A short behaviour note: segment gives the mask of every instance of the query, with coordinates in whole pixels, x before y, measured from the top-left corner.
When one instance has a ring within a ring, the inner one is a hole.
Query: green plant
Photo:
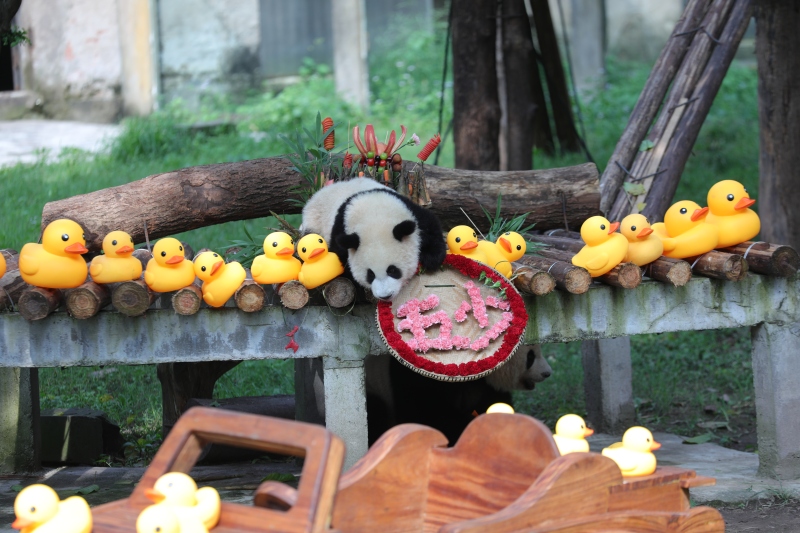
[[[1,34],[0,35],[0,43],[5,46],[14,47],[23,44],[30,44],[31,42],[26,30],[12,26],[10,30]]]
[[[518,215],[508,219],[501,216],[502,200],[502,194],[498,194],[495,214],[493,215],[482,206],[481,207],[489,222],[489,228],[485,235],[485,239],[494,243],[503,233],[510,232],[515,232],[524,236],[534,228],[535,223],[524,226],[525,221],[530,214],[530,212]],[[540,243],[526,240],[526,254],[534,254],[545,246]]]

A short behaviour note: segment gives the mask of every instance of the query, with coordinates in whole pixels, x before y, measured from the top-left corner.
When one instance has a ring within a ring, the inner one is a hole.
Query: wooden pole
[[[513,281],[516,288],[525,293],[537,296],[543,296],[553,291],[556,286],[556,281],[552,275],[542,270],[519,263],[512,263],[513,271]]]
[[[573,294],[582,294],[587,291],[592,282],[592,278],[586,269],[573,265],[571,262],[543,257],[538,257],[530,255],[524,255],[518,262],[524,265],[530,266],[543,271],[551,275],[555,280],[557,288],[564,290]]]
[[[77,319],[87,319],[95,315],[104,307],[111,303],[111,295],[107,286],[101,285],[91,281],[89,281],[76,288],[67,290],[65,294],[65,305],[68,313]]]
[[[800,267],[800,258],[797,251],[791,247],[767,243],[753,243],[748,241],[732,247],[719,249],[728,253],[741,255],[747,262],[749,269],[760,274],[788,277],[795,275]]]
[[[132,317],[141,315],[145,313],[153,303],[159,294],[151,290],[142,279],[118,283],[112,287],[112,303],[115,309],[124,315]]]
[[[61,290],[36,287],[31,287],[22,293],[17,304],[18,312],[26,319],[32,321],[43,319],[56,310],[63,300],[63,294]]]
[[[742,256],[714,250],[692,260],[692,272],[708,277],[730,281],[740,281],[746,276],[748,269],[748,265]]]

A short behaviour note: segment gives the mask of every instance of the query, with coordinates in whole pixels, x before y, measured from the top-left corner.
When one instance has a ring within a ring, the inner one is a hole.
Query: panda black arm
[[[412,211],[418,222],[420,233],[420,262],[423,268],[427,271],[433,271],[439,268],[442,264],[445,258],[447,249],[440,223],[438,219],[433,213],[410,202],[408,202]]]

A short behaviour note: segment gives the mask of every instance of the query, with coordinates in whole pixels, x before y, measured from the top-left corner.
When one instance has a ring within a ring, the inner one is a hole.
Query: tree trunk
[[[548,153],[553,153],[552,139],[541,81],[534,53],[530,24],[525,9],[524,0],[506,0],[503,2],[502,37],[503,66],[505,75],[508,135],[507,142],[508,153],[507,170],[527,170],[533,168],[532,151],[534,145],[541,147]]]
[[[789,245],[800,250],[800,186],[800,151],[796,148],[800,136],[800,30],[800,4],[783,0],[763,0],[758,7],[756,43],[759,81],[760,147],[760,177],[758,203],[762,223],[761,239],[769,242]]]
[[[57,218],[69,218],[79,223],[85,231],[88,249],[100,251],[104,235],[111,230],[127,231],[137,243],[144,242],[144,221],[147,221],[149,237],[153,239],[223,222],[267,216],[273,211],[280,213],[298,213],[298,207],[288,201],[291,197],[287,189],[300,183],[300,177],[289,169],[291,163],[283,157],[195,167],[152,176],[126,184],[47,203],[42,212],[43,227]],[[425,165],[425,175],[433,203],[431,209],[446,227],[466,223],[460,206],[480,225],[486,221],[480,205],[492,210],[499,192],[503,193],[503,217],[530,211],[538,229],[564,228],[565,218],[572,228],[578,228],[586,218],[598,214],[599,192],[596,167],[591,163],[578,166],[537,171],[489,172],[457,170]],[[405,161],[405,169],[411,169],[415,162]]]
[[[496,28],[496,0],[453,0],[452,36],[453,50],[453,123],[455,147],[455,167],[462,169],[499,170],[499,148],[498,143],[500,116],[498,96],[495,52]]]

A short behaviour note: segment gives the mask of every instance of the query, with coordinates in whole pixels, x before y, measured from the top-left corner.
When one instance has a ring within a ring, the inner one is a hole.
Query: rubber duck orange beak
[[[130,253],[134,251],[134,248],[131,247],[126,245],[116,250],[116,254],[121,254]]]
[[[18,518],[11,524],[11,528],[21,530],[27,528],[35,524],[35,522],[22,518]]]
[[[292,255],[294,251],[294,249],[289,247],[284,247],[284,248],[277,252],[276,255]]]
[[[222,261],[217,261],[212,267],[210,274],[212,276],[223,266],[224,262]]]
[[[172,257],[166,261],[166,264],[177,264],[183,261],[184,260],[184,256],[176,256],[172,256]]]
[[[620,223],[618,222],[615,222],[611,223],[608,234],[610,235],[611,234],[615,232],[616,232],[620,225]]]
[[[637,234],[637,238],[641,238],[646,237],[653,233],[653,230],[650,228],[644,228]]]
[[[325,248],[317,248],[313,250],[308,257],[310,259],[319,255],[325,252]]]
[[[500,237],[498,241],[501,246],[506,250],[506,252],[510,253],[512,252],[511,245],[510,241],[502,237]]]
[[[691,217],[691,221],[696,221],[701,218],[705,216],[709,209],[708,207],[703,207],[703,208],[695,210]]]
[[[460,250],[468,250],[472,249],[477,248],[478,244],[474,241],[468,241],[460,247]]]
[[[650,450],[653,451],[657,450],[661,447],[661,443],[655,442],[654,440],[650,447]]]
[[[89,251],[83,244],[77,242],[67,246],[64,250],[68,253],[79,254],[83,254]]]
[[[167,497],[165,495],[156,489],[146,488],[144,491],[145,496],[149,499],[155,503],[159,503]]]
[[[737,210],[748,208],[753,205],[756,201],[756,200],[748,198],[742,198],[737,203],[734,208]]]
[[[590,436],[594,434],[594,430],[589,428],[586,428],[584,431],[584,437],[586,437]]]

